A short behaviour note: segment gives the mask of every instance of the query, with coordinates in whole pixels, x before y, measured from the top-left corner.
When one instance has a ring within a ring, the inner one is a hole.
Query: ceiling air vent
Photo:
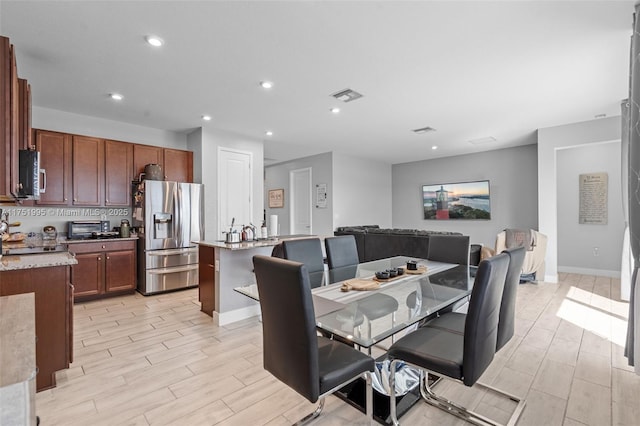
[[[345,89],[330,95],[337,99],[343,102],[349,102],[357,99],[363,97],[363,95],[351,89]]]
[[[436,131],[436,129],[428,126],[423,128],[413,129],[412,131],[417,134],[422,134]]]
[[[490,137],[486,137],[472,140],[467,141],[471,144],[476,145],[481,145],[483,144],[496,142],[496,140],[494,137],[488,136]]]

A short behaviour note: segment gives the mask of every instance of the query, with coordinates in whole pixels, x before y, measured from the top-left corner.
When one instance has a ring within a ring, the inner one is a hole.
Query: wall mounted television
[[[455,219],[478,220],[491,220],[490,185],[489,180],[484,180],[480,181],[422,185],[423,208],[424,220],[449,220]]]

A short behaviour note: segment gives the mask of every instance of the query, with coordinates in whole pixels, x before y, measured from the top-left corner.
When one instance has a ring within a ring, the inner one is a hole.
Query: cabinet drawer
[[[92,242],[73,243],[68,245],[69,251],[73,253],[90,253],[112,251],[135,250],[136,246],[136,240],[118,241],[110,241],[102,240],[104,241]]]

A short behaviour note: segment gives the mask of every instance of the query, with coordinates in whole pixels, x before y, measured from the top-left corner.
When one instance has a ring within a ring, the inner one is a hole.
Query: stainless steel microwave
[[[110,229],[110,221],[101,221],[97,220],[93,221],[89,220],[83,220],[79,221],[72,221],[68,222],[68,226],[67,239],[87,239],[92,238],[93,234],[96,233],[108,232]]]

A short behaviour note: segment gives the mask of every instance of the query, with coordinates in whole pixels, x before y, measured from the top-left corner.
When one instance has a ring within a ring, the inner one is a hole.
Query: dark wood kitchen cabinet
[[[4,164],[0,173],[0,201],[8,201],[13,199],[12,194],[17,193],[18,175],[18,150],[20,149],[19,128],[20,113],[19,108],[19,85],[17,71],[17,66],[14,48],[6,37],[0,37],[0,66],[2,70],[0,77],[0,161]]]
[[[169,181],[186,182],[193,183],[193,152],[181,150],[165,148],[163,152],[163,159],[165,179]]]
[[[36,389],[39,391],[55,387],[56,383],[55,372],[67,368],[72,360],[72,318],[73,312],[71,303],[73,288],[69,282],[69,266],[59,266],[6,271],[0,272],[0,296],[6,296],[25,293],[35,293],[36,351],[36,363],[38,370],[36,378]]]
[[[103,182],[104,172],[104,140],[97,138],[84,136],[74,135],[72,139],[72,166],[73,206],[99,206],[103,205],[103,200],[104,186]]]
[[[145,166],[148,164],[156,164],[163,165],[163,148],[161,147],[137,144],[134,144],[134,179],[139,179],[141,173],[144,173]]]
[[[130,206],[131,202],[131,187],[133,164],[133,144],[109,140],[105,140],[104,144],[105,152],[105,206]]]
[[[69,251],[75,254],[78,263],[71,268],[71,283],[75,286],[74,295],[74,301],[85,300],[132,292],[136,289],[136,240],[102,240],[104,241],[74,243],[69,245]]]
[[[193,152],[189,151],[145,145],[134,144],[134,179],[138,179],[144,171],[146,164],[158,164],[162,167],[165,180],[169,181],[186,182],[193,182]]]
[[[34,130],[34,137],[36,144],[36,150],[40,152],[40,166],[44,171],[42,178],[40,199],[35,203],[39,205],[70,205],[71,193],[71,135],[43,130]]]
[[[218,253],[214,248],[209,246],[199,245],[199,300],[201,304],[201,311],[212,317],[215,309],[215,274],[216,254]]]
[[[33,149],[31,118],[31,87],[27,80],[23,79],[18,79],[19,87],[18,101],[19,103],[19,126],[18,130],[19,134],[19,149]]]

